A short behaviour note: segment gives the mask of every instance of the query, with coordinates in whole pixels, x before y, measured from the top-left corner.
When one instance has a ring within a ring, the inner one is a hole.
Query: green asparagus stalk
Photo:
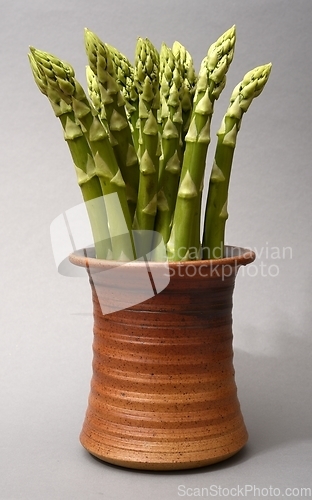
[[[134,68],[130,67],[129,75],[125,79],[125,85],[122,89],[123,93],[126,103],[125,105],[128,119],[132,133],[132,137],[135,149],[139,157],[139,143],[140,133],[139,110],[139,96],[135,85],[134,74]]]
[[[136,46],[135,69],[135,82],[139,98],[140,146],[140,170],[139,191],[134,223],[134,228],[138,230],[153,230],[157,207],[157,192],[159,165],[160,147],[157,118],[157,111],[160,107],[159,86],[159,54],[148,39],[139,38]]]
[[[177,261],[181,260],[196,259],[200,257],[200,208],[207,151],[210,141],[210,125],[214,103],[218,98],[226,83],[226,75],[233,57],[235,41],[235,25],[220,37],[209,49],[207,55],[202,62],[197,82],[191,121],[185,140],[186,144],[183,160],[180,184],[179,186],[171,233],[167,246],[167,251],[169,260]]]
[[[113,64],[117,82],[122,91],[127,87],[127,82],[128,78],[133,80],[134,74],[134,69],[132,65],[126,56],[119,51],[118,49],[107,43],[105,43],[105,47],[108,49]]]
[[[183,45],[179,42],[175,41],[172,47],[172,51],[175,57],[179,63],[183,80],[183,84],[182,111],[182,118],[183,122],[182,129],[182,138],[183,146],[185,146],[185,137],[190,124],[191,114],[192,114],[193,102],[194,95],[196,88],[196,82],[197,80],[192,57]]]
[[[114,65],[116,76],[116,80],[122,91],[125,101],[126,111],[132,134],[132,137],[135,149],[138,154],[139,150],[139,98],[134,80],[134,68],[126,56],[114,47],[106,43],[105,44],[109,51]]]
[[[98,177],[94,173],[95,168],[91,151],[82,131],[79,125],[75,123],[75,120],[71,105],[66,103],[49,85],[44,73],[42,73],[39,69],[32,51],[28,56],[34,79],[40,91],[48,97],[55,114],[60,120],[64,133],[64,138],[68,145],[72,157],[76,172],[77,178],[88,213],[95,246],[96,257],[104,259],[109,257],[111,250],[111,244],[107,221],[105,206],[102,194],[101,184]]]
[[[109,50],[94,33],[86,29],[85,32],[85,45],[90,67],[98,79],[98,86],[102,102],[105,110],[105,114],[110,133],[110,139],[114,148],[114,151],[121,173],[126,185],[126,192],[131,216],[133,219],[136,206],[139,180],[139,171],[138,158],[133,143],[132,136],[125,108],[125,101],[118,83],[114,65]]]
[[[92,103],[107,132],[109,130],[108,123],[107,123],[105,107],[101,97],[98,79],[88,64],[86,67],[86,76],[89,96]]]
[[[125,98],[126,104],[126,110],[131,129],[134,146],[137,153],[139,157],[140,128],[139,113],[139,96],[136,87],[134,83],[134,71],[126,80],[126,85],[124,88],[123,94]]]
[[[155,224],[155,231],[161,234],[164,242],[166,245],[170,235],[172,217],[174,212],[181,170],[182,152],[181,145],[182,111],[182,84],[181,67],[179,62],[174,56],[171,50],[163,43],[160,53],[160,90],[161,108],[160,112],[162,128],[162,155],[160,159],[159,186],[157,212]]]
[[[246,74],[243,79],[235,88],[230,99],[230,103],[222,122],[221,126],[217,134],[218,138],[214,160],[209,185],[209,189],[205,217],[203,241],[203,258],[221,258],[224,254],[224,240],[225,226],[228,215],[227,207],[228,201],[228,191],[232,164],[236,143],[238,133],[244,113],[248,110],[251,103],[262,91],[269,77],[272,63],[255,68]]]
[[[95,169],[94,174],[98,176],[106,203],[108,222],[110,234],[122,236],[112,238],[112,259],[117,260],[131,260],[136,256],[131,228],[132,222],[126,196],[125,185],[110,142],[108,134],[81,86],[75,78],[73,69],[68,70],[68,66],[51,54],[33,49],[32,53],[40,70],[46,77],[49,86],[60,95],[63,100],[72,107],[76,123],[80,125],[88,142],[94,161]],[[108,202],[111,198],[106,197],[111,194],[116,194],[119,202],[119,206],[108,207]],[[118,210],[120,205],[124,217],[119,217]]]

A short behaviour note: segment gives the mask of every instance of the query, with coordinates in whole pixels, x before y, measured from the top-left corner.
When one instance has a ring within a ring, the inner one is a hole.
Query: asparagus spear
[[[126,110],[131,129],[134,146],[136,151],[139,157],[139,143],[140,133],[139,110],[139,97],[134,81],[134,68],[126,79],[126,84],[123,89],[123,93],[126,103]]]
[[[107,43],[105,43],[105,46],[108,50],[110,54],[111,59],[114,66],[114,70],[116,75],[116,80],[119,86],[123,91],[127,86],[127,82],[128,78],[133,79],[134,69],[127,57],[118,50],[118,49]]]
[[[105,45],[109,51],[114,65],[116,76],[116,80],[122,91],[125,101],[126,112],[131,130],[134,146],[137,154],[139,150],[139,111],[138,107],[139,99],[138,93],[134,81],[134,68],[126,56],[114,47],[106,43]]]
[[[174,211],[180,176],[182,156],[181,143],[182,111],[182,84],[181,67],[179,62],[167,46],[163,43],[160,53],[160,85],[162,132],[162,155],[160,161],[158,202],[158,209],[155,224],[155,230],[162,235],[165,245],[169,239],[172,219]]]
[[[88,64],[86,67],[86,76],[89,96],[93,105],[105,128],[108,132],[109,129],[106,117],[105,107],[101,97],[98,79]]]
[[[139,157],[139,138],[140,134],[139,111],[139,97],[135,83],[134,76],[135,72],[133,67],[131,65],[127,74],[124,79],[125,84],[122,88],[123,95],[125,99],[126,105],[125,103],[126,111],[131,130],[134,146],[136,151]]]
[[[183,159],[181,178],[177,198],[170,238],[167,245],[167,251],[169,260],[177,261],[198,258],[200,254],[200,242],[199,235],[201,194],[202,190],[207,151],[210,141],[210,123],[213,111],[214,102],[219,96],[225,85],[227,72],[233,57],[235,41],[235,25],[227,31],[210,47],[206,56],[202,62],[197,82],[191,121],[186,138],[186,146]]]
[[[139,97],[139,110],[140,132],[141,143],[140,146],[140,173],[138,198],[134,224],[135,229],[142,230],[153,230],[157,207],[157,191],[159,164],[159,157],[160,149],[157,118],[157,110],[160,106],[159,99],[159,54],[148,39],[139,38],[136,46],[135,69],[135,83]]]
[[[86,29],[85,32],[85,44],[91,70],[92,70],[97,77],[98,81],[98,86],[105,111],[106,118],[110,132],[111,141],[113,145],[116,158],[122,175],[126,185],[126,191],[131,217],[133,218],[136,206],[139,180],[139,171],[138,158],[134,147],[130,128],[125,109],[125,101],[117,81],[117,77],[115,71],[115,66],[112,60],[109,50],[94,33]]]
[[[79,125],[75,123],[75,120],[71,105],[66,103],[49,85],[44,73],[39,70],[33,52],[28,55],[34,79],[40,91],[48,97],[55,114],[60,119],[64,132],[64,138],[68,145],[75,167],[77,178],[88,213],[89,217],[95,245],[96,258],[108,258],[111,250],[111,245],[107,222],[106,211],[99,179],[94,173],[94,163],[91,151],[87,142]]]
[[[203,259],[223,257],[225,224],[228,217],[227,204],[229,183],[234,152],[236,145],[237,134],[240,128],[243,115],[248,109],[253,99],[261,93],[269,77],[272,63],[255,68],[247,73],[242,80],[235,88],[230,99],[230,103],[219,130],[217,134],[218,138],[212,171],[210,177],[209,190],[206,208],[203,241]]]
[[[72,107],[76,122],[80,125],[88,142],[94,161],[95,169],[94,173],[98,176],[104,196],[116,193],[123,215],[122,219],[118,215],[118,207],[107,207],[108,224],[111,234],[122,236],[112,238],[112,258],[116,260],[132,260],[135,254],[133,238],[131,230],[132,222],[126,197],[125,184],[119,169],[109,137],[101,121],[98,117],[95,110],[87,98],[85,93],[81,86],[74,76],[74,71],[54,56],[36,49],[31,49],[40,71],[44,74],[50,87],[59,94],[62,99]]]
[[[172,51],[175,57],[178,61],[180,65],[183,82],[182,112],[182,118],[183,122],[182,129],[182,136],[183,146],[185,146],[185,136],[190,125],[190,121],[193,105],[193,99],[196,87],[196,76],[194,67],[193,60],[190,54],[183,45],[179,41],[175,41],[172,47]]]

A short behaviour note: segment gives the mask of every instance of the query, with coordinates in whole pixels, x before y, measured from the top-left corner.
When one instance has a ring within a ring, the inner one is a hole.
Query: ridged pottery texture
[[[87,258],[75,254],[70,257],[71,262],[86,267],[89,273],[93,298],[94,315],[93,372],[89,402],[80,438],[82,445],[92,454],[105,461],[131,468],[155,470],[170,470],[200,467],[220,461],[232,456],[244,446],[248,437],[239,404],[234,376],[232,340],[232,299],[236,275],[240,266],[252,262],[255,257],[254,253],[243,249],[228,247],[226,251],[235,255],[216,261],[169,263],[170,283],[163,291],[142,303],[127,308],[127,298],[132,291],[133,279],[144,262],[130,262],[125,267],[124,287],[115,290],[116,300],[124,301],[124,309],[103,316],[100,305],[107,295],[107,286],[114,287],[113,279],[108,285],[103,271],[110,270],[117,263]],[[150,271],[154,270],[163,264],[149,263]]]

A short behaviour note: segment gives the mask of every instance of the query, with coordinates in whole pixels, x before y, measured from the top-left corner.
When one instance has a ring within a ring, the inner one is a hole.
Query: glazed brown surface
[[[105,461],[132,468],[162,470],[168,470],[199,467],[226,459],[241,449],[247,441],[247,433],[240,409],[234,375],[232,341],[232,299],[236,273],[239,267],[252,261],[255,255],[248,253],[243,261],[239,258],[225,259],[231,271],[222,276],[222,263],[210,265],[212,261],[193,262],[192,276],[178,272],[176,268],[185,269],[188,263],[170,264],[171,278],[168,287],[158,294],[140,304],[103,316],[100,305],[108,294],[107,286],[114,286],[112,282],[108,284],[104,281],[105,271],[113,264],[71,256],[72,262],[98,272],[91,272],[91,283],[94,311],[93,373],[88,407],[80,438],[82,444],[89,452]],[[124,302],[126,307],[138,264],[132,262],[125,274],[125,285],[115,290],[114,297]],[[151,270],[158,265],[151,263]]]

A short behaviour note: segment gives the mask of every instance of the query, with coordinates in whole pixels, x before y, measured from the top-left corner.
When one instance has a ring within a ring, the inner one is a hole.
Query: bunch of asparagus
[[[237,135],[244,114],[248,109],[253,99],[261,93],[269,77],[271,64],[260,66],[247,73],[234,90],[218,133],[218,139],[210,177],[203,236],[200,231],[202,198],[207,152],[210,141],[210,126],[215,103],[225,86],[226,75],[233,58],[236,36],[235,25],[211,45],[196,75],[191,55],[178,41],[170,48],[163,43],[159,52],[148,39],[138,38],[134,65],[115,48],[103,42],[90,30],[85,29],[85,44],[88,61],[87,71],[88,97],[76,78],[73,68],[67,63],[50,54],[31,47],[29,57],[32,73],[39,89],[49,100],[55,114],[60,120],[72,157],[78,180],[87,209],[94,238],[97,258],[127,261],[138,257],[132,230],[160,234],[166,247],[167,259],[173,261],[218,258],[223,256],[229,182]],[[150,238],[148,252],[155,246],[154,260],[162,260],[154,241]]]

